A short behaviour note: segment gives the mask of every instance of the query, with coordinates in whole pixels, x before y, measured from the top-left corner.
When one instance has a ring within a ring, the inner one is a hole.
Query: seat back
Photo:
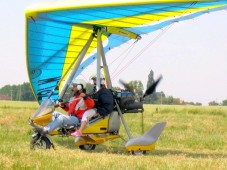
[[[107,132],[114,132],[119,131],[120,127],[120,118],[117,111],[114,111],[109,115],[108,128]]]

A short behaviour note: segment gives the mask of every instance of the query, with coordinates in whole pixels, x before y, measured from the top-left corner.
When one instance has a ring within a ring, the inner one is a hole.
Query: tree
[[[156,91],[154,91],[153,94],[150,95],[145,98],[144,103],[149,103],[153,104],[157,103],[158,97],[156,93]],[[154,82],[154,74],[153,70],[151,70],[148,76],[147,87],[148,89]]]
[[[179,98],[175,98],[172,96],[167,96],[163,93],[165,92],[158,92],[154,91],[153,94],[150,95],[145,98],[144,103],[151,104],[159,104],[176,105],[183,105],[187,104],[194,105],[203,105],[200,103],[186,102],[183,100]],[[154,82],[154,72],[151,70],[148,76],[147,87],[147,88],[151,87],[151,86]],[[214,104],[218,105],[217,103],[212,103],[210,104]]]
[[[142,96],[143,94],[143,88],[144,90],[142,82],[139,80],[133,80],[135,81],[131,81],[128,83],[131,88],[132,86],[132,90],[133,89],[135,94],[138,96]]]
[[[21,99],[19,100],[26,101],[34,101],[35,99],[35,98],[32,91],[30,87],[30,84],[28,83],[23,83],[20,88],[22,88],[20,90],[21,92],[20,93]]]
[[[154,74],[153,70],[151,70],[148,76],[147,88],[149,88],[154,82]]]
[[[3,87],[0,89],[0,95],[5,95],[11,98],[11,86],[9,85],[7,85]]]
[[[24,83],[20,85],[7,85],[1,88],[0,91],[0,95],[5,95],[10,97],[12,101],[13,100],[28,101],[34,101],[35,99],[35,98],[30,87],[30,85],[27,81],[27,83]]]
[[[210,106],[218,106],[220,104],[216,103],[218,102],[212,101],[207,104]]]
[[[195,105],[200,106],[203,104],[199,102],[196,102]]]
[[[167,104],[166,97],[163,91],[159,92],[156,92],[154,96],[153,97],[153,104]]]
[[[223,106],[227,106],[227,99],[225,100],[223,100],[222,103]]]

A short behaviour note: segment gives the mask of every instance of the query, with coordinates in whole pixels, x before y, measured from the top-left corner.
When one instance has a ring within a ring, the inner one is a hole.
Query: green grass
[[[121,139],[113,140],[97,146],[95,150],[90,152],[82,151],[73,144],[73,137],[63,138],[56,136],[51,137],[56,146],[56,150],[40,150],[30,151],[29,146],[30,138],[32,133],[31,128],[28,124],[27,119],[32,116],[38,106],[35,102],[18,102],[0,101],[0,169],[37,169],[48,170],[52,169],[57,170],[68,169],[66,170],[81,169],[103,170],[112,169],[138,170],[155,169],[177,169],[181,170],[188,169],[226,169],[227,165],[227,107],[215,106],[217,107],[199,106],[175,106],[153,105],[145,105],[145,111],[143,115],[144,121],[144,130],[147,131],[157,122],[162,121],[166,121],[167,125],[161,136],[157,142],[156,150],[150,151],[144,156],[133,156],[127,153],[124,148],[125,142]],[[135,114],[124,114],[125,118],[133,137],[139,137],[142,133],[142,118],[140,113]],[[122,125],[120,132],[127,141],[127,136]]]

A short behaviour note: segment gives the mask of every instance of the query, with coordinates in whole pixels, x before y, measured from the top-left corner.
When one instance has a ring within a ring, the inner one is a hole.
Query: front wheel
[[[50,139],[45,136],[40,137],[42,138],[37,139],[37,140],[33,137],[30,143],[31,147],[31,149],[35,149],[33,150],[40,149],[50,149],[52,145],[51,141],[50,140]]]
[[[78,147],[82,150],[94,150],[96,147],[96,145],[92,144],[84,144],[86,145],[81,145]]]

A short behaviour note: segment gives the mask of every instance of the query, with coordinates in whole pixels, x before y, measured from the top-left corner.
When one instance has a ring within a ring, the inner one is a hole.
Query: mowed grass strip
[[[76,169],[109,170],[116,169],[134,170],[159,169],[216,169],[225,170],[227,166],[227,107],[215,106],[217,107],[199,106],[176,106],[154,105],[145,105],[145,110],[143,114],[143,124],[142,122],[142,113],[132,113],[124,114],[125,118],[133,137],[141,136],[142,132],[142,124],[144,127],[144,132],[148,130],[156,123],[160,121],[166,121],[167,125],[157,143],[156,150],[147,152],[147,155],[135,156],[130,155],[124,148],[125,141],[121,139],[113,140],[97,146],[95,150],[89,152],[81,150],[74,145],[72,137],[64,138],[57,136],[51,137],[57,149],[30,151],[29,144],[32,132],[31,128],[28,124],[28,118],[32,116],[38,107],[37,103],[33,102],[22,102],[0,101],[0,169],[49,169],[61,170],[64,169],[70,170]],[[123,126],[121,126],[120,133],[125,140],[129,140],[128,139]]]

